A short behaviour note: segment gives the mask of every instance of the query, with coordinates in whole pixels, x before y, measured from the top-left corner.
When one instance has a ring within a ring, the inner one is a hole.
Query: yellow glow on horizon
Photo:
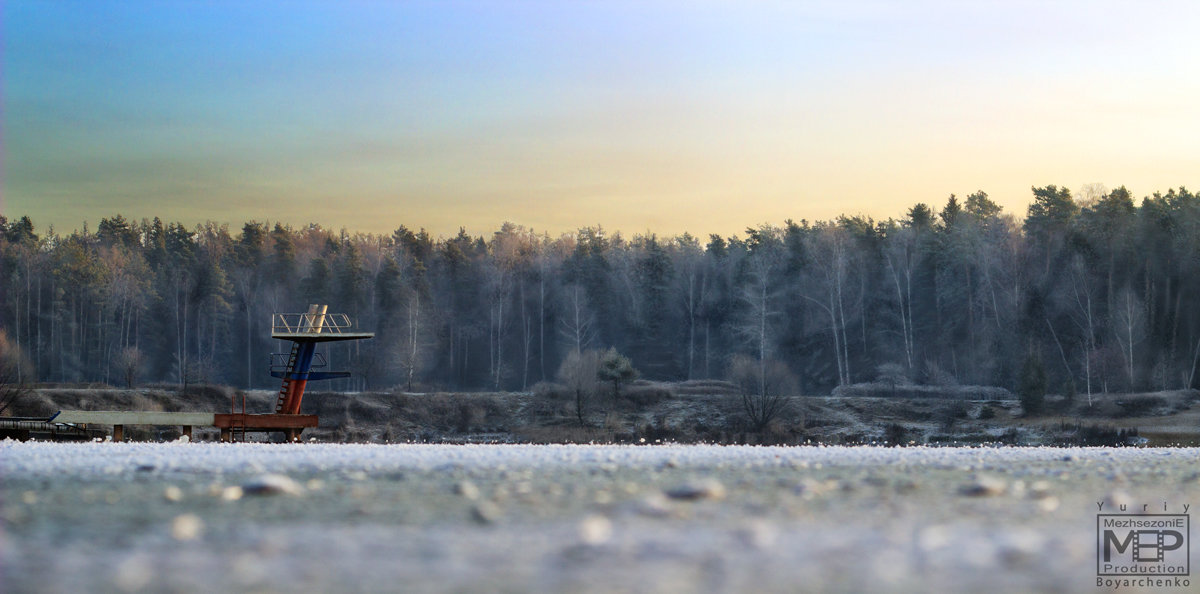
[[[594,224],[626,234],[737,234],[752,226],[853,215],[897,219],[919,201],[940,209],[949,195],[984,190],[1010,214],[1023,218],[1033,186],[1126,185],[1137,197],[1195,184],[1200,127],[1193,103],[1200,92],[1200,4],[946,3],[929,1],[895,5],[829,3],[757,4],[741,10],[652,4],[512,5],[449,9],[404,3],[347,9],[316,6],[294,11],[248,7],[232,21],[225,5],[126,7],[126,16],[97,25],[84,8],[71,12],[52,4],[6,7],[4,216],[31,215],[40,230],[68,231],[116,214],[185,222],[266,220],[384,234],[404,225],[448,237],[460,228],[486,235],[508,220],[555,236]],[[196,17],[239,25],[223,29],[200,26]],[[179,46],[161,47],[165,29]]]

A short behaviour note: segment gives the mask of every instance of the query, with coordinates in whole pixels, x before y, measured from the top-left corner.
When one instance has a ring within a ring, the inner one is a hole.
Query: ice
[[[0,562],[6,591],[248,591],[459,591],[850,592],[855,591],[1094,592],[1096,504],[1182,513],[1182,505],[1200,503],[1197,449],[800,447],[544,445],[113,443],[27,443],[4,441],[0,443]],[[718,496],[678,497],[685,493],[722,493]]]

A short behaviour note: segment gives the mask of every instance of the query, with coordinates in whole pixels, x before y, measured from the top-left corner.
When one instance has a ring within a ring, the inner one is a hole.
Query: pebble
[[[764,550],[769,548],[774,545],[777,539],[778,533],[777,529],[765,521],[757,520],[759,521],[751,521],[742,526],[735,531],[735,535],[739,541],[748,546],[755,549]]]
[[[672,516],[674,512],[669,501],[661,494],[655,493],[642,499],[635,509],[637,513],[644,516],[658,518],[664,518]]]
[[[291,478],[284,475],[270,474],[257,477],[245,483],[241,486],[244,493],[250,495],[301,495],[304,490],[302,486]]]
[[[1052,512],[1058,509],[1060,502],[1058,498],[1052,495],[1050,496],[1044,497],[1037,500],[1037,505],[1040,510],[1047,513]]]
[[[720,500],[724,498],[726,494],[725,487],[719,482],[714,479],[706,479],[704,480],[685,484],[666,491],[666,495],[673,499],[692,501],[705,499]]]
[[[1118,511],[1123,504],[1127,506],[1132,503],[1132,499],[1126,492],[1119,490],[1114,490],[1105,497],[1104,504],[1104,510],[1106,513]]]
[[[494,504],[486,500],[478,503],[472,507],[471,514],[472,519],[476,522],[483,525],[489,525],[495,523],[499,518],[501,514],[500,509]]]
[[[170,485],[164,489],[163,497],[166,501],[173,502],[180,502],[183,498],[183,491],[178,486]]]
[[[1001,495],[1007,490],[1007,485],[1004,481],[988,476],[981,476],[976,478],[973,482],[961,487],[959,491],[962,495],[977,497],[985,497]]]
[[[180,515],[174,518],[172,522],[170,531],[172,536],[175,540],[184,541],[193,540],[199,537],[203,530],[204,525],[202,521],[198,516],[189,513]]]
[[[1028,491],[1029,497],[1033,499],[1046,499],[1052,497],[1051,486],[1049,482],[1043,480],[1039,480],[1030,485]]]
[[[581,542],[587,545],[596,546],[601,545],[609,541],[612,535],[612,523],[608,518],[598,515],[589,515],[580,522],[578,529]]]
[[[455,494],[459,495],[468,500],[474,501],[478,499],[480,495],[480,492],[477,486],[473,483],[469,481],[461,481],[454,486],[454,490]]]

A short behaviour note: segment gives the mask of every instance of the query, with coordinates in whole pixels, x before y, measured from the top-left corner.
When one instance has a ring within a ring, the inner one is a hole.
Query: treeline
[[[377,333],[376,339],[322,349],[331,368],[354,371],[355,379],[333,382],[332,389],[524,390],[555,375],[569,352],[613,347],[631,359],[643,378],[673,380],[728,377],[732,360],[757,362],[763,391],[772,383],[810,394],[826,393],[837,386],[880,379],[942,385],[967,384],[1014,388],[1031,361],[1044,367],[1050,390],[1069,393],[1196,387],[1200,339],[1200,198],[1183,188],[1136,201],[1124,187],[1074,198],[1066,188],[1033,187],[1033,202],[1021,222],[980,192],[938,207],[916,204],[898,221],[852,217],[749,228],[742,237],[624,236],[589,227],[557,238],[507,223],[492,235],[439,238],[401,226],[389,236],[251,222],[236,231],[212,222],[193,228],[157,220],[130,221],[119,215],[101,220],[95,232],[39,233],[30,219],[0,219],[0,326],[31,362],[24,381],[126,384],[207,382],[265,389],[276,384],[267,374],[270,353],[285,348],[269,340],[271,312],[302,312],[309,303],[327,303]]]

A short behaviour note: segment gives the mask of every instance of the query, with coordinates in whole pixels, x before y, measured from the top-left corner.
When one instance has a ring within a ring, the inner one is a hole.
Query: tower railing
[[[329,334],[338,334],[353,331],[353,323],[346,314],[338,313],[273,313],[272,318],[272,334],[281,334],[322,333]]]
[[[291,364],[295,362],[291,358],[291,352],[287,353],[270,353],[271,360],[269,370],[272,372],[280,372],[287,373],[291,368]],[[314,351],[311,368],[316,369],[324,368],[328,366],[327,358],[321,353]]]

